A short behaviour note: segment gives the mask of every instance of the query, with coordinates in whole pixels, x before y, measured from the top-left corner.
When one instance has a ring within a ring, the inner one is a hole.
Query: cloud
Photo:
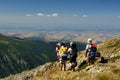
[[[32,14],[26,14],[26,16],[35,16]]]
[[[49,17],[52,15],[45,15]]]
[[[44,16],[46,15],[42,13],[38,13],[37,16]]]
[[[41,13],[37,13],[36,16],[44,16],[51,17],[49,16],[56,17],[60,15],[57,13],[47,14]],[[35,16],[32,14],[26,14],[26,16]]]
[[[120,16],[117,16],[117,18],[120,18]]]
[[[89,17],[85,14],[83,14],[82,17],[84,18]]]
[[[59,15],[58,13],[46,14],[42,13],[38,13],[37,16],[44,16],[51,17],[49,16],[55,17]]]
[[[77,14],[73,14],[73,16],[79,16]]]
[[[53,13],[52,16],[55,17],[59,15],[58,13]]]

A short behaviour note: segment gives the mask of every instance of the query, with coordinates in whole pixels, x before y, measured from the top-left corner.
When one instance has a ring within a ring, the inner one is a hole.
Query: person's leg
[[[87,53],[87,64],[90,65],[90,59],[89,54],[91,53]]]
[[[88,55],[87,60],[87,64],[90,65],[90,57]]]
[[[70,67],[67,69],[69,70],[73,69],[71,68],[72,66],[72,58],[71,56],[69,61],[70,63]]]
[[[68,70],[71,70],[72,63],[69,63],[69,67]]]
[[[62,72],[63,64],[63,57],[61,57],[60,60],[60,68]]]
[[[91,60],[91,64],[95,64],[94,63],[95,58],[92,58]]]
[[[75,67],[74,66],[72,70],[75,71]]]
[[[76,62],[72,62],[71,70],[74,71],[75,71],[75,66],[76,68],[77,64]]]
[[[66,69],[66,61],[64,61],[63,65],[64,63],[64,72]]]
[[[60,63],[60,68],[62,72],[63,64],[64,63]]]

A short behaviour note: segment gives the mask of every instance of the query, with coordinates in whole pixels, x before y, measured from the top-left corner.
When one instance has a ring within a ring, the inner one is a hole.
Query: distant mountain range
[[[120,32],[116,32],[110,31],[111,32],[97,31],[84,31],[86,32],[80,31],[75,32],[73,31],[54,31],[50,32],[52,31],[48,31],[32,32],[20,32],[12,31],[5,34],[5,35],[9,36],[16,37],[23,39],[36,40],[42,40],[50,42],[52,41],[56,42],[60,41],[61,42],[68,42],[72,41],[81,42],[85,42],[85,44],[88,38],[91,38],[95,41],[93,42],[99,43],[105,41],[103,40],[114,38],[120,35]]]
[[[1,78],[6,76],[10,76],[8,75],[18,73],[24,70],[28,70],[43,64],[47,62],[53,62],[57,60],[56,58],[55,47],[55,46],[57,42],[47,42],[42,40],[34,39],[29,40],[17,37],[8,37],[1,34],[0,35],[0,76]],[[84,50],[85,46],[85,43],[76,42],[77,44],[78,49],[80,50]],[[69,45],[68,42],[67,45]]]
[[[100,43],[98,42],[103,42],[104,40],[114,38],[120,35],[120,30],[119,26],[103,26],[101,25],[97,26],[93,25],[95,26],[89,26],[91,25],[84,27],[83,26],[85,25],[81,26],[83,25],[75,26],[72,25],[68,26],[50,26],[50,24],[48,28],[48,26],[42,26],[38,25],[40,26],[33,26],[35,27],[30,26],[26,27],[15,27],[11,26],[7,27],[8,26],[4,27],[0,26],[0,32],[4,34],[5,35],[9,36],[18,37],[24,39],[22,38],[26,39],[43,40],[50,42],[48,41],[53,41],[55,42],[60,41],[64,42],[62,41],[72,41],[83,42],[87,42],[85,41],[89,38],[93,38],[95,42]]]

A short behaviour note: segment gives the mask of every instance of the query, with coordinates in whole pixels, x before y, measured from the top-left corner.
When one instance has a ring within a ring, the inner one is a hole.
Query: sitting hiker
[[[86,46],[86,52],[85,56],[87,57],[87,61],[88,65],[93,64],[93,62],[95,58],[95,54],[97,50],[97,45],[92,43],[92,39],[88,39],[87,43],[88,43]]]
[[[101,60],[99,63],[107,63],[108,61],[108,59],[105,59],[102,55]]]
[[[66,47],[65,43],[61,43],[60,51],[59,51],[61,59],[60,57],[60,63],[61,71],[64,66],[64,72],[66,69],[66,62],[68,54],[67,53],[68,48]]]
[[[77,55],[77,51],[76,44],[72,42],[70,42],[70,49],[69,47],[68,51],[70,54],[70,65],[71,63],[69,70],[71,70],[75,71],[75,67],[77,66],[77,60],[76,62]]]

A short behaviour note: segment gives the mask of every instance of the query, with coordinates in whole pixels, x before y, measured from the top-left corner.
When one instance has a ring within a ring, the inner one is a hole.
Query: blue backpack
[[[96,56],[96,52],[89,52],[89,57],[91,58],[95,58]]]

